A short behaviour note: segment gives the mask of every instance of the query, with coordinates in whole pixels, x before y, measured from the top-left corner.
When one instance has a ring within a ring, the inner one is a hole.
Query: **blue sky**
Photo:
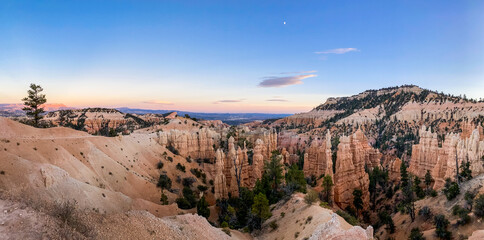
[[[229,1],[18,1],[3,0],[0,6],[0,103],[19,103],[31,81],[43,86],[50,102],[80,107],[86,106],[129,107],[214,112],[266,112],[289,113],[308,111],[331,96],[351,95],[366,90],[405,84],[415,84],[425,88],[478,98],[484,96],[484,1]]]

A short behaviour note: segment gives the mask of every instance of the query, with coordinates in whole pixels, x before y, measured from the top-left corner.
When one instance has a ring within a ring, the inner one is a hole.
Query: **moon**
[[[283,24],[286,25],[286,21],[284,21]]]

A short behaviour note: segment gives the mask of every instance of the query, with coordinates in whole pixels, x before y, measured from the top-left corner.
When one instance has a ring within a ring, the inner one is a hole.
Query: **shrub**
[[[349,214],[346,212],[340,210],[339,209],[336,213],[344,219],[345,219],[345,221],[354,226],[359,224],[357,219],[353,216]]]
[[[183,178],[182,181],[182,185],[185,187],[192,187],[193,183],[197,181],[192,177],[185,177],[187,178]]]
[[[412,229],[409,237],[409,240],[425,240],[425,237],[424,237],[422,232],[421,231],[418,227]]]
[[[434,217],[434,221],[436,228],[435,232],[436,236],[442,239],[450,240],[452,238],[452,234],[447,229],[449,222],[445,217],[444,215],[438,215]]]
[[[176,202],[179,208],[182,209],[190,209],[191,207],[190,203],[184,198],[182,197],[180,197],[176,199]]]
[[[443,191],[443,192],[448,200],[451,200],[455,198],[460,192],[459,186],[456,182],[452,182],[449,177],[448,179],[447,177],[446,182]]]
[[[481,194],[475,199],[474,204],[474,209],[473,211],[476,216],[480,218],[483,218],[484,216],[484,194]]]
[[[280,216],[282,217],[280,218],[284,218],[285,214],[285,212],[281,212]]]
[[[426,220],[430,219],[432,217],[432,213],[430,208],[427,206],[422,207],[419,211],[418,214],[424,218]]]
[[[318,195],[314,190],[311,190],[305,195],[304,200],[306,204],[311,205],[318,200],[319,196]]]
[[[208,190],[208,187],[204,185],[198,185],[197,188],[200,192],[204,192]]]
[[[270,222],[269,225],[269,226],[272,230],[273,231],[277,229],[278,228],[278,224],[277,224],[276,220],[274,220]]]
[[[221,230],[229,236],[231,236],[231,234],[230,229],[226,228],[224,228]]]
[[[472,211],[473,203],[474,203],[474,199],[476,195],[474,192],[467,191],[464,196],[464,197],[466,204],[467,208],[471,211]]]
[[[171,162],[173,162],[173,158],[170,156],[168,156],[167,159]]]
[[[184,170],[186,169],[185,166],[179,163],[176,165],[176,169],[183,172],[187,172]]]
[[[464,225],[470,222],[470,217],[468,214],[471,212],[467,209],[463,208],[458,205],[455,205],[452,209],[452,214],[456,216],[459,216],[460,218],[457,222],[457,224],[462,225]]]
[[[158,168],[156,169],[162,169],[164,165],[163,162],[160,161],[158,162],[156,167]]]
[[[331,206],[330,208],[329,203],[325,202],[321,202],[320,205],[320,207],[327,208],[327,209],[331,209]]]
[[[208,219],[210,215],[210,209],[208,207],[208,203],[206,201],[204,196],[203,195],[199,201],[198,200],[197,207],[197,214],[204,217]]]
[[[179,151],[172,146],[173,145],[169,145],[168,144],[167,149],[173,153],[173,154],[178,155],[179,155]]]
[[[203,171],[197,168],[192,168],[190,171],[192,174],[198,178],[201,178],[203,173],[201,172]]]

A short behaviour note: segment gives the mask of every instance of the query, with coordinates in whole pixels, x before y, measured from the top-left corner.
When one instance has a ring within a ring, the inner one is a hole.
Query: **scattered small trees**
[[[423,235],[422,231],[417,227],[416,228],[412,228],[410,235],[408,239],[411,240],[424,240],[426,239]]]
[[[449,178],[447,178],[444,187],[443,192],[449,201],[450,200],[454,199],[460,192],[459,185],[455,182],[451,181],[451,179]]]
[[[457,222],[457,224],[462,225],[464,225],[470,222],[470,216],[468,215],[470,212],[468,209],[460,207],[459,205],[455,205],[452,209],[452,214],[455,216],[459,216],[460,218]]]
[[[423,217],[425,221],[429,220],[432,216],[432,214],[431,209],[427,206],[422,207],[419,211],[418,214]]]
[[[460,180],[463,181],[471,180],[472,178],[472,171],[470,169],[470,165],[469,161],[467,161],[460,166],[461,170],[461,173],[459,175]]]
[[[176,202],[179,208],[184,209],[190,209],[196,206],[197,202],[196,197],[193,191],[188,187],[184,187],[182,191],[183,195],[183,197],[180,197],[176,199]]]
[[[186,167],[183,165],[179,163],[176,165],[176,169],[183,172],[186,172]]]
[[[306,182],[304,177],[304,173],[303,171],[298,169],[298,165],[294,164],[289,169],[285,175],[286,185],[294,187],[293,189],[300,192],[306,192]]]
[[[386,211],[384,210],[380,212],[379,211],[378,216],[380,220],[381,224],[385,224],[387,225],[390,232],[390,233],[394,233],[395,231],[395,227],[392,217],[391,219],[391,215]]]
[[[31,117],[33,120],[33,126],[38,127],[39,125],[39,121],[44,117],[40,114],[44,113],[44,109],[40,106],[43,104],[47,102],[45,95],[40,93],[44,90],[43,89],[40,85],[37,85],[32,83],[29,90],[28,91],[28,96],[22,99],[24,102],[25,107],[21,110],[23,110],[26,112],[27,116]]]
[[[197,214],[204,217],[208,219],[210,215],[210,209],[208,208],[208,204],[206,200],[205,201],[205,196],[202,196],[198,202],[197,205]]]
[[[474,213],[477,217],[482,218],[484,217],[484,194],[480,194],[475,200],[474,205]]]
[[[467,191],[464,196],[464,199],[466,203],[467,209],[470,211],[472,211],[474,200],[474,199],[476,195],[474,192]]]
[[[163,175],[160,175],[157,185],[158,188],[161,188],[161,196],[160,200],[164,206],[168,204],[168,199],[166,195],[164,193],[164,189],[170,189],[172,185],[172,181],[171,180],[166,174],[161,174]]]
[[[449,226],[449,221],[446,219],[444,215],[437,215],[434,217],[434,221],[436,228],[435,233],[437,237],[441,239],[449,240],[453,237],[452,236],[451,232],[447,230],[448,224]]]

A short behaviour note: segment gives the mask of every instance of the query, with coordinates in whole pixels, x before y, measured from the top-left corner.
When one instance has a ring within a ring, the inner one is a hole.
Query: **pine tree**
[[[362,194],[363,196],[362,190],[358,189],[355,189],[353,192],[353,198],[354,196],[353,203],[353,204],[357,211],[357,217],[359,214],[359,210],[363,209],[363,205]]]
[[[472,178],[472,171],[470,169],[470,165],[469,161],[467,161],[460,166],[461,170],[461,172],[459,176],[460,180],[464,181],[473,179]]]
[[[44,109],[40,106],[43,104],[47,102],[45,95],[40,93],[44,90],[41,86],[35,84],[31,84],[29,89],[28,92],[28,96],[22,99],[24,102],[25,107],[22,109],[26,112],[27,116],[32,117],[33,119],[33,125],[38,128],[39,122],[43,117],[41,114],[44,113]]]
[[[326,175],[323,177],[323,181],[322,185],[324,193],[325,201],[329,203],[330,203],[330,199],[332,187],[334,186],[334,184],[330,175]]]
[[[198,202],[197,205],[197,214],[204,217],[208,219],[210,216],[210,209],[208,208],[208,204],[206,200],[205,201],[205,196],[202,196]]]
[[[430,186],[433,181],[433,179],[431,175],[429,170],[428,169],[425,175],[424,181],[426,186],[426,189],[427,195],[430,191]]]
[[[170,189],[172,185],[172,181],[171,180],[166,174],[161,174],[157,183],[157,187],[160,188],[161,188],[161,197],[160,201],[164,204],[162,205],[166,205],[168,204],[168,200],[166,195],[164,193],[164,189]]]

